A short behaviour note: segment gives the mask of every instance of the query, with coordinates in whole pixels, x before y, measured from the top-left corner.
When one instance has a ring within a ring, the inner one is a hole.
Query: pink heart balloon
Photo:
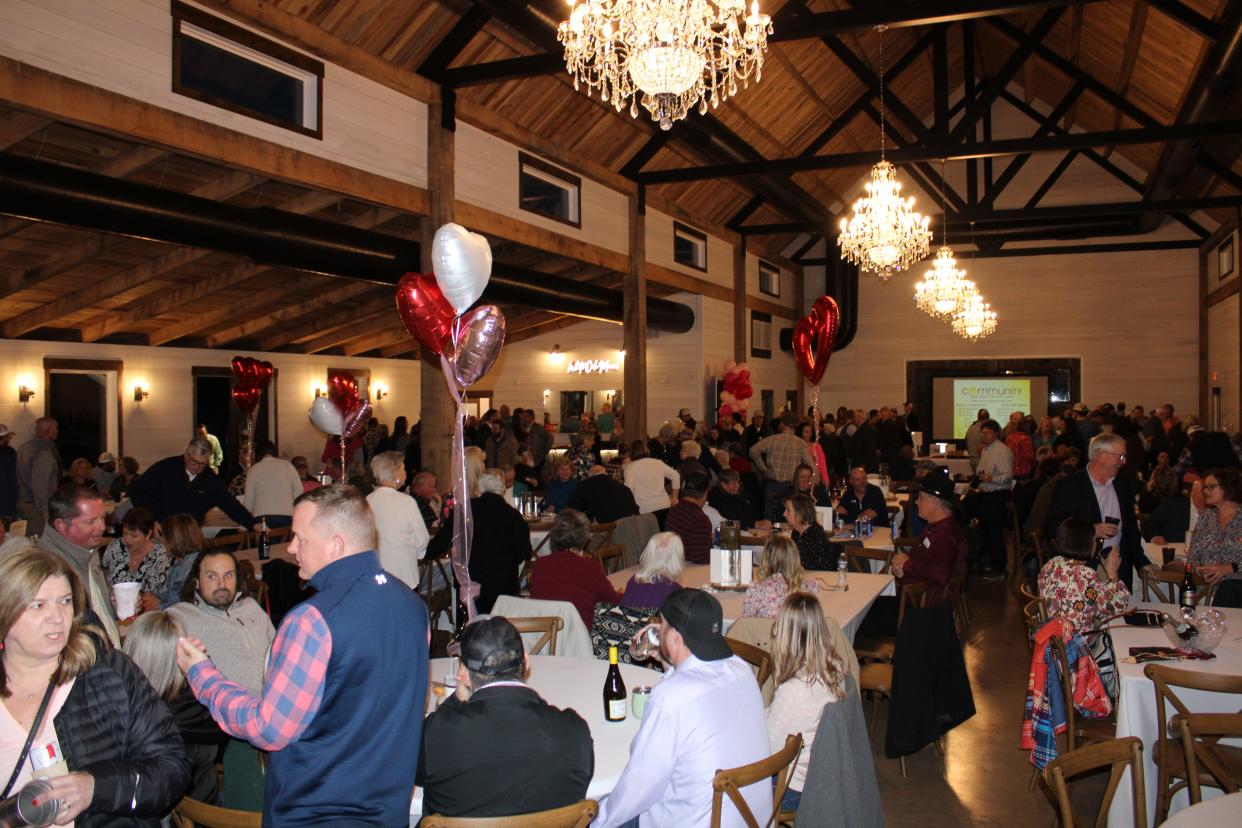
[[[343,436],[347,439],[351,439],[361,432],[372,415],[372,404],[368,401],[362,401],[356,405],[345,414],[342,422],[343,426]]]
[[[460,317],[456,348],[450,342],[446,347],[446,356],[453,367],[454,376],[463,389],[473,384],[489,372],[502,349],[505,333],[505,318],[499,308],[493,305],[483,305]]]

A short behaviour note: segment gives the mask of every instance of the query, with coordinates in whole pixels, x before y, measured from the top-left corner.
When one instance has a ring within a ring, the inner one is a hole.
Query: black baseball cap
[[[480,674],[491,676],[524,666],[525,651],[520,634],[508,620],[502,617],[493,617],[475,621],[466,627],[460,638],[460,656],[467,669]]]
[[[954,482],[950,477],[947,469],[942,467],[929,472],[922,478],[916,481],[914,485],[915,491],[924,491],[937,497],[952,506],[956,505],[958,501]]]
[[[721,605],[715,597],[699,589],[681,588],[671,593],[661,605],[659,611],[662,618],[680,634],[693,655],[705,662],[730,658],[732,651],[723,637],[723,614]]]

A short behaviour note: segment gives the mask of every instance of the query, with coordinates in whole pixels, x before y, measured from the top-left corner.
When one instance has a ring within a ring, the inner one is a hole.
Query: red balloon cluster
[[[810,313],[797,322],[794,329],[792,343],[795,360],[803,376],[813,384],[818,385],[827,367],[839,328],[839,309],[835,300],[828,296],[823,296],[815,301]]]
[[[721,404],[718,410],[719,422],[724,425],[728,425],[735,411],[744,412],[749,408],[749,398],[753,396],[753,388],[750,381],[750,373],[747,363],[737,363],[731,360],[724,363],[724,389],[720,394]]]
[[[257,360],[251,357],[235,356],[231,361],[231,367],[236,382],[231,392],[232,397],[242,412],[248,416],[253,415],[256,411],[264,390],[273,376],[274,368],[270,362]]]
[[[453,321],[456,313],[441,291],[434,275],[411,272],[402,277],[397,286],[397,305],[399,314],[407,330],[417,341],[437,355],[441,355],[450,340]]]
[[[351,439],[363,430],[372,413],[372,406],[370,402],[360,398],[356,378],[346,373],[333,371],[328,378],[328,398],[340,413],[342,426],[340,434],[347,439]]]

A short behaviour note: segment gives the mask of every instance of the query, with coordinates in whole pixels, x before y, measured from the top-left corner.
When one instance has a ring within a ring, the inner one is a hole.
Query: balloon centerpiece
[[[746,362],[739,363],[729,360],[724,363],[723,389],[720,394],[720,405],[718,411],[718,424],[723,428],[728,428],[734,412],[745,412],[749,407],[749,401],[753,394],[753,388],[750,381],[750,371]]]
[[[408,273],[399,281],[396,294],[397,310],[407,330],[423,346],[439,357],[446,384],[457,406],[452,444],[452,472],[454,487],[452,563],[460,597],[470,620],[477,614],[474,601],[481,587],[469,577],[468,566],[473,533],[469,494],[466,490],[466,465],[463,434],[465,390],[489,372],[500,352],[505,338],[505,318],[499,308],[491,304],[470,308],[480,298],[490,278],[492,259],[490,247],[483,237],[450,222],[437,230],[431,248],[432,274]]]
[[[812,407],[818,422],[819,383],[827,368],[839,329],[840,313],[838,305],[832,297],[823,296],[815,301],[809,314],[798,321],[794,328],[792,342],[795,360],[803,376],[813,384]]]
[[[231,368],[235,381],[231,394],[232,398],[245,417],[246,424],[240,459],[244,472],[248,472],[253,462],[254,435],[256,422],[257,408],[274,373],[272,363],[238,355],[231,359]]]

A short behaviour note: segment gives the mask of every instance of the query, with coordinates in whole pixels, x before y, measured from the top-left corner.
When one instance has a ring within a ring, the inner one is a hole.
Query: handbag
[[[1116,659],[1113,642],[1110,634],[1106,628],[1085,634],[1090,655],[1097,667],[1100,679],[1115,709],[1119,690],[1116,668]]]
[[[594,659],[607,660],[610,646],[618,646],[618,660],[623,663],[631,664],[635,663],[630,655],[628,645],[631,638],[650,623],[651,616],[658,614],[658,608],[638,608],[624,607],[617,604],[600,602],[595,605],[591,630],[591,642]],[[662,671],[662,666],[658,661],[640,663],[642,666]]]
[[[34,739],[37,733],[56,686],[54,682],[50,681],[43,697],[24,745],[18,757],[17,762],[3,791],[0,795],[0,800],[7,799],[24,763],[27,758]]]

